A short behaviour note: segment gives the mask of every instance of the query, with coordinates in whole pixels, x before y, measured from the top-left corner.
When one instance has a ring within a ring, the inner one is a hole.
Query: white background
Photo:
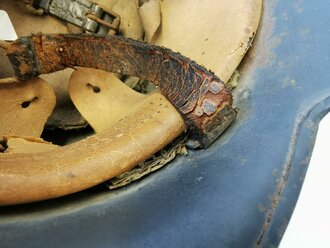
[[[330,113],[321,121],[317,136],[317,138],[312,156],[305,180],[294,212],[290,222],[279,247],[282,248],[330,248],[330,165]]]
[[[17,36],[12,24],[8,16],[7,12],[0,10],[0,39],[5,40],[16,40],[17,38]]]

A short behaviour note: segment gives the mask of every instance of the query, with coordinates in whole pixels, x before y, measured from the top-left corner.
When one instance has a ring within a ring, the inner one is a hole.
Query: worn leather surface
[[[147,1],[123,0],[98,0],[96,2],[118,13],[121,17],[121,24],[119,30],[121,35],[135,39],[143,39],[143,28],[145,32],[145,39],[161,46],[167,46],[188,56],[212,70],[226,83],[248,49],[259,22],[261,7],[261,0],[246,1],[240,0],[232,4],[228,0],[203,2],[199,1],[159,1],[155,0]],[[27,12],[23,5],[9,0],[3,0],[0,5],[9,12],[19,35],[28,35],[32,32],[67,32],[66,25],[62,22],[48,16],[34,16]],[[58,101],[56,110],[51,118],[50,126],[71,127],[78,127],[84,125],[84,122],[74,109],[66,91],[68,80],[72,70],[67,72],[43,76],[54,86]],[[137,79],[133,80],[132,85],[136,85]],[[28,29],[23,23],[29,23]],[[226,17],[219,21],[219,16]]]
[[[155,59],[155,68],[159,65],[158,70],[151,70],[150,74],[154,73],[152,78],[148,75],[144,75],[144,73],[133,59],[133,66],[136,69],[125,71],[132,75],[141,76],[156,83],[161,90],[182,113],[191,130],[198,136],[202,136],[207,133],[212,134],[210,130],[215,127],[212,122],[220,122],[221,132],[229,124],[235,115],[235,111],[231,107],[231,98],[223,87],[222,82],[215,77],[206,70],[193,63],[187,62],[184,57],[178,56],[155,49],[154,53],[151,57]],[[72,66],[76,65],[83,66],[91,66],[78,59],[79,55],[75,55],[73,59],[65,61],[65,66]],[[50,71],[42,71],[42,73],[51,71],[55,68],[48,65],[54,62],[54,67],[58,66],[58,62],[56,56],[50,56],[48,62],[44,60],[38,65],[42,67],[45,65],[51,67]],[[120,63],[118,67],[106,68],[102,68],[102,65],[94,64],[95,68],[105,69],[116,72],[124,72],[123,67],[128,66]],[[63,189],[60,193],[56,192],[56,196],[47,194],[47,196],[39,192],[44,199],[58,196],[63,194]],[[94,53],[98,59],[109,57],[104,54]],[[142,65],[148,66],[153,67],[153,66],[145,62],[149,60],[140,56],[144,59]],[[173,82],[178,83],[178,87],[175,87],[171,92],[169,85],[173,86]],[[176,125],[182,132],[184,124]],[[130,59],[134,58],[135,60],[140,58],[130,54]],[[214,108],[222,109],[218,113],[214,112]],[[62,46],[58,46],[58,51],[63,52]],[[186,85],[187,80],[194,83],[191,85]],[[98,51],[103,50],[101,44]],[[144,51],[143,47],[136,47]],[[46,58],[49,54],[42,54]],[[123,52],[132,52],[128,49]],[[216,137],[207,137],[212,140]],[[79,61],[77,64],[70,62]],[[116,62],[123,58],[117,58]],[[104,45],[103,48],[110,48]],[[88,50],[81,50],[82,53]],[[43,47],[44,41],[41,41]],[[44,46],[41,51],[44,52]],[[207,139],[205,143],[210,142]],[[197,94],[190,94],[193,92]]]
[[[135,91],[126,85],[111,73],[104,71],[88,68],[80,68],[73,72],[71,76],[68,89],[71,98],[76,107],[96,132],[103,131],[121,119],[129,115],[136,105],[146,98],[146,96]]]
[[[39,138],[34,138],[28,137],[22,138],[24,137],[7,137],[6,140],[6,145],[9,146],[5,149],[4,153],[7,154],[19,153],[34,154],[36,153],[49,151],[57,147],[57,146],[51,143],[45,141]]]
[[[186,129],[185,124],[181,116],[165,97],[159,93],[155,93],[137,105],[130,115],[117,122],[106,130],[83,140],[63,147],[57,147],[47,152],[24,154],[0,154],[0,205],[6,205],[30,202],[53,198],[76,192],[93,186],[131,169],[138,164],[172,141]]]
[[[0,84],[0,114],[1,118],[0,125],[0,136],[13,136],[11,135],[30,137],[40,137],[41,134],[44,128],[45,123],[51,114],[55,106],[55,96],[53,88],[44,80],[39,78],[35,78],[28,81],[4,84]]]
[[[0,8],[7,12],[12,22],[18,36],[18,37],[27,35],[31,35],[31,33],[67,33],[67,28],[64,22],[52,17],[45,15],[42,16],[34,15],[27,10],[24,4],[11,0],[0,0]],[[48,75],[42,75],[41,77],[51,84],[55,91],[56,97],[56,107],[52,115],[48,121],[48,126],[51,127],[71,128],[80,127],[86,125],[86,122],[75,108],[70,100],[67,90],[68,81],[70,77],[72,70],[68,69],[60,72]],[[0,73],[1,77],[7,77],[12,75],[10,65],[6,60],[5,54],[0,52],[0,64],[2,73]],[[33,118],[33,115],[28,118]]]
[[[136,76],[154,83],[183,116],[189,128],[196,137],[201,146],[206,147],[227,128],[236,116],[236,112],[232,107],[232,98],[230,93],[223,84],[221,80],[203,67],[191,61],[185,57],[168,49],[153,46],[149,46],[144,43],[116,36],[67,35],[44,35],[40,34],[29,37],[23,37],[10,44],[7,53],[17,77],[22,80],[57,71],[70,67],[78,66],[95,68],[117,73]]]
[[[19,37],[29,35],[32,33],[57,33],[78,32],[82,32],[79,28],[75,27],[48,15],[41,15],[43,16],[34,15],[28,11],[23,3],[29,3],[25,1],[18,2],[13,0],[0,0],[0,9],[7,11]],[[71,102],[67,89],[72,70],[68,68],[67,70],[51,74],[40,76],[53,86],[56,96],[56,107],[47,123],[48,128],[59,127],[63,129],[74,129],[84,127],[87,123]],[[140,18],[137,11],[137,5],[135,0],[96,0],[95,2],[118,13],[121,17],[121,22],[119,28],[119,34],[133,39],[142,40],[144,33]],[[12,76],[12,71],[3,51],[0,50],[0,78]],[[133,80],[136,83],[138,79]]]

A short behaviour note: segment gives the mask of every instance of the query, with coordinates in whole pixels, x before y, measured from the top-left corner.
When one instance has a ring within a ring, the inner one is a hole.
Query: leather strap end
[[[192,133],[187,144],[188,148],[202,148],[204,149],[208,147],[227,129],[235,119],[238,111],[234,108],[228,105],[221,109],[210,118],[204,118],[205,123],[201,126],[205,128],[204,133],[199,134],[198,130]],[[213,120],[213,118],[216,119],[217,120]]]
[[[26,37],[22,37],[13,42],[10,42],[6,52],[11,64],[16,77],[19,80],[27,80],[36,77],[40,75],[39,69],[40,67],[38,63],[38,59],[36,58],[34,44],[31,39],[32,38]]]

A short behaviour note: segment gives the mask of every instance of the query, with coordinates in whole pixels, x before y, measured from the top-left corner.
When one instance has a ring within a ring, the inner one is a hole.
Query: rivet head
[[[204,112],[201,106],[196,106],[195,111],[194,109],[194,113],[197,117],[201,117],[204,113]]]
[[[216,112],[217,108],[217,106],[213,103],[210,101],[206,99],[204,99],[202,105],[202,106],[204,113],[205,113],[210,116],[211,115]]]
[[[214,94],[216,94],[220,92],[224,88],[222,84],[218,82],[214,81],[210,83],[209,87],[209,91]]]

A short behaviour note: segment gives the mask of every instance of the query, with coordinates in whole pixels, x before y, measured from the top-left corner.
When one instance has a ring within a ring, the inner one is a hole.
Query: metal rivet
[[[211,93],[216,94],[220,92],[222,89],[223,91],[223,85],[221,83],[214,81],[210,83],[209,90]]]
[[[201,108],[203,107],[197,106],[196,107],[194,111],[194,113],[197,117],[201,117],[204,113],[203,109]]]
[[[206,115],[211,115],[216,112],[217,108],[217,106],[213,103],[210,101],[206,99],[203,102],[202,106],[204,113],[208,114]]]

